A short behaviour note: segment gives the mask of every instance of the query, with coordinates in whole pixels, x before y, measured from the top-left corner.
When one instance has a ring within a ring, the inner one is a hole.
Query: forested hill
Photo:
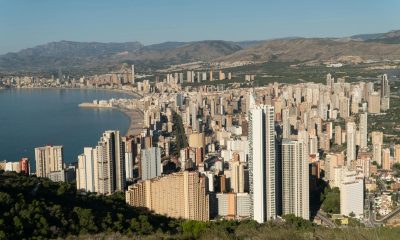
[[[174,224],[168,225],[173,220],[166,217],[150,214],[148,211],[131,207],[126,204],[122,193],[107,197],[90,194],[87,195],[77,194],[76,190],[74,185],[65,183],[55,183],[47,179],[32,177],[27,177],[11,173],[2,173],[0,177],[0,218],[0,239],[46,238],[50,238],[65,237],[69,235],[92,234],[103,232],[119,232],[124,233],[133,232],[139,235],[148,234],[152,233],[157,230],[164,232],[174,233]]]

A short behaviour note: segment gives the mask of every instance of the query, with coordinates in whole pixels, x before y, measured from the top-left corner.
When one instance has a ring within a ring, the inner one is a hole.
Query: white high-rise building
[[[367,139],[368,141],[368,113],[366,112],[360,114],[360,123],[359,127],[360,137],[360,148],[366,148],[368,144]]]
[[[133,138],[127,137],[122,137],[122,143],[124,146],[125,167],[125,171],[126,179],[133,179],[134,173],[133,175],[134,169],[134,165],[136,154],[136,148],[135,150],[136,144],[134,144]]]
[[[381,97],[389,97],[390,95],[390,87],[389,82],[387,76],[387,74],[383,74],[381,80]]]
[[[356,124],[353,122],[348,122],[346,126],[347,145],[347,166],[350,166],[351,162],[351,161],[356,159]]]
[[[309,167],[308,160],[305,156],[304,151],[307,149],[303,142],[291,140],[283,140],[282,145],[282,215],[293,214],[308,220],[310,218],[309,201]]]
[[[275,141],[274,118],[275,114],[274,107],[267,105],[257,105],[250,109],[249,120],[249,174],[250,192],[252,195],[252,206],[251,215],[253,219],[260,223],[276,218],[277,212],[277,203],[279,200],[277,199],[276,180],[276,159]]]
[[[97,152],[96,148],[86,147],[84,149],[84,153],[78,156],[78,166],[76,169],[76,182],[78,190],[83,190],[87,192],[96,192],[96,184],[98,184],[98,169]]]
[[[135,84],[135,68],[133,64],[132,67],[132,74],[131,79],[132,77],[131,83],[134,84]]]
[[[363,215],[364,205],[364,184],[363,179],[357,179],[354,181],[346,181],[341,184],[340,193],[340,213],[343,215],[349,216],[352,212],[356,217],[360,217]]]
[[[141,150],[141,179],[144,180],[151,179],[156,177],[161,176],[161,153],[159,148],[157,147],[151,147],[153,148],[145,149]]]
[[[202,81],[206,81],[207,79],[207,73],[206,72],[202,72]]]
[[[194,72],[192,71],[187,71],[187,82],[190,82],[188,83],[193,82],[194,82]]]
[[[334,79],[333,79],[331,74],[329,72],[326,77],[326,82],[328,87],[332,87],[334,82]]]

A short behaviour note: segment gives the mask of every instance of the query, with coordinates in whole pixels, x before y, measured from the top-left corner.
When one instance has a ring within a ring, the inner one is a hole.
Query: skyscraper
[[[250,192],[252,195],[252,218],[258,222],[262,223],[268,220],[276,218],[277,211],[276,206],[277,206],[276,177],[276,152],[275,148],[274,113],[274,107],[267,105],[259,105],[250,109],[249,118],[249,170]]]
[[[381,103],[380,99],[381,97],[379,93],[380,92],[373,92],[369,95],[368,100],[368,112],[374,114],[380,113]]]
[[[160,149],[157,147],[152,147],[150,148],[141,150],[141,176],[142,180],[144,180],[151,179],[156,177],[161,176],[161,156]]]
[[[342,143],[342,130],[340,125],[336,125],[338,126],[335,126],[335,134],[334,143],[338,145],[341,145]]]
[[[131,79],[132,77],[131,83],[134,84],[135,84],[135,68],[133,64],[132,67],[132,74]]]
[[[84,149],[84,153],[78,156],[78,166],[76,170],[76,182],[78,190],[83,190],[89,192],[97,192],[98,175],[97,171],[98,169],[97,152],[96,148],[86,147]]]
[[[332,88],[334,82],[334,78],[332,78],[332,76],[329,72],[326,77],[326,82],[327,86]]]
[[[346,125],[347,146],[347,166],[350,166],[351,162],[352,161],[356,159],[356,124],[353,122],[348,122]]]
[[[378,131],[374,131],[370,134],[372,135],[373,155],[373,161],[376,161],[380,166],[382,163],[382,153],[383,137],[383,133]]]
[[[400,146],[399,144],[395,144],[394,147],[394,163],[400,163]]]
[[[304,152],[306,147],[302,141],[283,140],[282,145],[282,215],[293,214],[308,220],[310,216],[309,205],[309,167],[308,160],[305,156]]]
[[[381,95],[382,97],[386,97],[390,96],[390,89],[389,82],[387,76],[387,74],[383,74],[381,80]]]
[[[124,146],[125,170],[126,179],[133,179],[134,164],[136,155],[136,146],[133,140],[135,139],[128,137],[122,137],[122,143]]]
[[[190,82],[188,83],[192,82],[192,71],[187,71],[187,82]]]
[[[368,120],[368,114],[365,112],[360,114],[360,123],[359,127],[360,135],[360,148],[366,148],[368,144],[367,140],[368,138],[368,123],[367,118]]]
[[[390,153],[390,149],[388,148],[384,148],[382,152],[382,169],[385,170],[391,170]]]
[[[243,193],[244,191],[245,180],[244,171],[244,164],[239,161],[236,160],[231,162],[231,188],[233,192],[238,193]]]
[[[289,137],[291,133],[291,128],[289,114],[289,108],[286,108],[282,109],[282,128],[283,132],[282,134],[282,138],[289,138]]]
[[[48,177],[49,173],[52,172],[57,172],[63,170],[64,166],[63,155],[63,147],[61,146],[43,146],[45,147],[41,147],[35,148],[36,173],[37,178],[38,177]]]
[[[116,191],[121,191],[125,190],[126,179],[125,172],[124,145],[121,143],[121,139],[119,131],[106,131],[101,138],[96,148],[98,156],[97,155],[98,165],[98,177],[99,187],[98,192],[102,194],[110,194]]]

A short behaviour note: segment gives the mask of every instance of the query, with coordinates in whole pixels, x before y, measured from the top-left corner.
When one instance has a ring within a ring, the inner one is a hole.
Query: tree
[[[132,219],[130,223],[130,230],[133,232],[138,234],[139,235],[146,235],[152,233],[153,229],[152,225],[148,222],[148,217],[144,215],[140,215],[138,220],[136,219]]]
[[[399,171],[400,171],[400,163],[397,163],[393,164],[393,169]]]
[[[296,228],[306,229],[312,227],[313,225],[313,223],[309,221],[303,219],[303,218],[295,216],[294,214],[286,214],[288,215],[284,215],[283,218],[287,223]]]
[[[175,112],[173,114],[173,123],[174,121],[173,130],[173,134],[175,137],[175,148],[174,155],[179,155],[180,150],[188,146],[188,143],[183,124],[181,116]]]
[[[182,226],[183,234],[191,238],[198,239],[202,233],[206,231],[207,227],[207,223],[203,222],[195,221],[191,220],[187,220],[182,223]]]
[[[74,207],[74,209],[73,211],[76,215],[78,219],[79,223],[80,231],[84,233],[93,233],[97,231],[97,227],[95,223],[93,214],[91,209],[85,209],[78,207]]]
[[[325,212],[330,213],[337,214],[335,213],[340,213],[340,192],[339,188],[336,187],[332,189],[328,188],[325,188],[324,193],[321,197],[322,201],[322,208]]]

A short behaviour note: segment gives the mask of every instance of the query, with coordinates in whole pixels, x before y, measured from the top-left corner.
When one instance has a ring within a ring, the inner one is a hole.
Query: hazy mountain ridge
[[[58,42],[53,42],[22,50],[16,53],[9,53],[0,56],[0,70],[9,71],[38,71],[55,70],[59,68],[76,69],[90,68],[100,66],[105,66],[110,64],[111,56],[127,52],[134,52],[143,47],[141,43],[137,42],[117,43],[82,42],[62,41]]]
[[[400,43],[400,30],[394,30],[386,33],[368,34],[355,35],[351,37],[352,39],[356,40],[360,40],[368,42],[379,42],[389,44],[396,44]]]
[[[351,56],[363,59],[371,59],[375,60],[390,59],[400,59],[400,44],[388,44],[377,42],[353,41],[339,41],[332,39],[310,38],[299,38],[301,39],[275,40],[266,41],[234,53],[228,56],[217,59],[219,61],[231,62],[240,60],[245,61],[292,61],[307,61],[316,60],[321,61],[333,59],[338,59]]]
[[[118,65],[122,62],[127,61],[140,64],[160,65],[177,64],[192,61],[207,61],[230,54],[243,48],[233,42],[215,40],[206,40],[208,41],[190,42],[168,42],[154,45],[144,46],[138,42],[118,43],[94,43],[63,41],[50,43],[27,49],[22,50],[16,53],[8,53],[4,55],[0,55],[0,71],[5,71],[9,72],[18,71],[45,71],[61,69],[67,69],[79,70],[110,67]]]
[[[163,48],[145,47],[131,54],[128,58],[134,61],[144,61],[167,62],[170,64],[175,64],[188,62],[195,61],[209,61],[216,58],[229,55],[243,48],[232,42],[223,41],[219,40],[208,40],[206,41],[192,42],[184,44],[177,44],[177,46],[173,48]]]
[[[0,72],[30,72],[53,71],[60,69],[70,71],[80,71],[106,69],[112,69],[117,67],[122,63],[134,63],[140,66],[155,68],[196,61],[224,61],[228,62],[241,61],[321,61],[345,58],[350,56],[360,59],[371,59],[375,60],[390,59],[400,59],[400,30],[385,33],[353,35],[347,38],[307,38],[293,37],[262,41],[254,40],[237,42],[217,40],[210,40],[191,42],[167,42],[145,46],[138,42],[115,43],[81,42],[63,41],[50,43],[22,50],[16,53],[8,53],[0,56]]]

